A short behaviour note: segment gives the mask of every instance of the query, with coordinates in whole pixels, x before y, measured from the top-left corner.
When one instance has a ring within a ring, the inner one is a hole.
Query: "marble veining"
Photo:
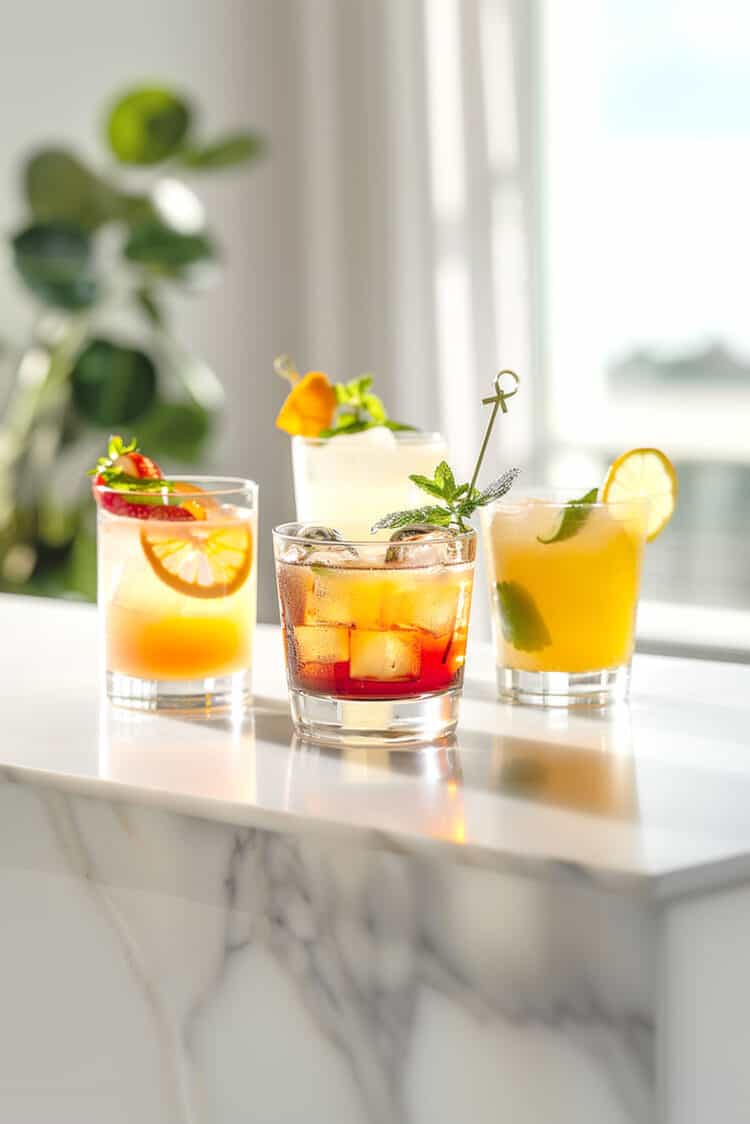
[[[415,751],[329,751],[294,740],[290,726],[276,629],[259,628],[255,707],[241,719],[180,720],[110,710],[98,697],[94,614],[81,606],[32,604],[0,597],[3,624],[18,638],[18,651],[0,656],[4,710],[0,749],[0,1121],[15,1124],[378,1124],[498,1124],[706,1124],[746,1124],[750,1094],[744,997],[750,986],[743,950],[750,936],[750,667],[636,658],[631,708],[603,717],[545,714],[499,706],[493,699],[489,650],[472,652],[459,736],[454,744]]]
[[[138,1119],[180,1122],[319,1119],[396,1124],[449,1119],[462,1102],[476,1121],[497,1120],[500,1107],[533,1122],[557,1103],[558,1119],[574,1120],[593,1097],[601,1121],[650,1121],[654,1099],[653,1022],[650,986],[631,987],[647,967],[651,920],[641,907],[591,887],[562,889],[487,870],[468,870],[421,857],[330,845],[309,838],[223,825],[5,782],[0,789],[3,840],[37,837],[25,858],[26,881],[64,875],[87,904],[76,909],[78,927],[97,923],[98,939],[121,968],[118,986],[141,1010],[129,1033],[148,1035],[158,1059],[158,1105]],[[268,1068],[290,1084],[275,1108],[268,1105]],[[7,932],[0,935],[1,962],[14,963],[24,952]],[[110,978],[110,1021],[118,1022],[121,996]],[[57,925],[52,901],[44,906],[51,949]],[[14,868],[3,845],[0,892]],[[257,1035],[271,1032],[256,1073]],[[88,969],[84,961],[69,966],[83,988]],[[0,1104],[9,1074],[0,1058]]]
[[[302,834],[409,855],[423,855],[545,880],[578,881],[663,899],[750,878],[750,666],[637,656],[631,707],[601,716],[536,711],[499,705],[493,698],[491,651],[480,646],[471,653],[458,738],[453,745],[420,750],[330,752],[296,741],[290,726],[278,629],[258,627],[255,707],[243,717],[187,721],[117,710],[100,701],[97,677],[95,612],[84,606],[42,604],[0,596],[2,621],[19,638],[20,652],[0,657],[0,677],[7,695],[0,749],[0,768],[26,783],[145,805],[240,826]]]

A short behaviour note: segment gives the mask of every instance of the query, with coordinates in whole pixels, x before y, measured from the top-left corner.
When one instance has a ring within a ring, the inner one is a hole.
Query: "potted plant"
[[[105,136],[110,158],[106,170],[94,169],[68,148],[46,147],[32,152],[23,166],[22,189],[28,216],[10,240],[15,272],[35,303],[33,336],[18,357],[0,421],[0,590],[95,597],[93,503],[80,482],[95,450],[109,431],[134,432],[154,454],[188,465],[200,458],[214,431],[223,400],[220,383],[204,364],[181,347],[169,330],[169,290],[198,291],[218,276],[221,251],[205,220],[201,202],[181,176],[187,172],[208,174],[255,162],[265,149],[258,133],[242,130],[204,140],[197,134],[194,102],[174,90],[156,85],[133,88],[115,99],[106,116]]]

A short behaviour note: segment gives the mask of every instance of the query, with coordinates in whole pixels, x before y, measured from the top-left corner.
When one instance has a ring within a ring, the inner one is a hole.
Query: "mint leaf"
[[[418,523],[426,523],[442,527],[448,527],[452,520],[451,512],[446,508],[433,505],[411,510],[390,513],[378,520],[371,528],[371,532],[386,529],[395,529]]]
[[[456,484],[454,475],[450,467],[446,461],[442,461],[435,470],[434,475],[435,483],[440,487],[442,495],[448,500],[453,499],[456,491]]]
[[[519,468],[511,468],[483,489],[475,499],[476,506],[484,506],[503,496],[509,491],[519,474]]]
[[[390,420],[382,399],[372,391],[373,376],[368,374],[351,380],[344,384],[338,383],[334,385],[337,405],[337,415],[332,426],[322,431],[319,436],[328,438],[342,434],[354,434],[378,426],[385,426],[393,431],[413,430],[414,427]]]
[[[410,474],[409,479],[418,487],[429,494],[441,499],[443,498],[443,492],[440,486],[425,476],[418,474]]]
[[[592,509],[591,505],[596,502],[598,495],[598,488],[593,488],[579,499],[571,501],[566,505],[559,525],[553,536],[546,538],[537,535],[537,541],[545,545],[563,541],[571,538],[579,532],[589,517]]]
[[[509,470],[480,493],[476,488],[467,483],[457,485],[454,474],[447,462],[442,461],[436,468],[432,479],[420,474],[410,474],[409,479],[422,490],[443,501],[445,506],[421,510],[431,510],[441,514],[426,517],[418,521],[453,527],[462,533],[470,530],[465,521],[470,518],[478,506],[484,505],[508,491],[519,472],[518,468]],[[376,524],[373,530],[387,526],[400,527],[413,521],[414,512],[389,513],[385,518],[390,519],[404,517],[403,521]]]
[[[387,416],[385,408],[380,398],[371,392],[367,392],[362,395],[361,400],[362,407],[368,412],[373,423],[380,426]]]
[[[388,418],[386,418],[382,424],[387,428],[395,432],[408,431],[413,432],[417,432],[417,427],[407,424],[398,422]]]
[[[504,639],[519,651],[538,651],[550,645],[551,638],[546,625],[532,596],[524,586],[514,581],[496,583],[497,607]]]

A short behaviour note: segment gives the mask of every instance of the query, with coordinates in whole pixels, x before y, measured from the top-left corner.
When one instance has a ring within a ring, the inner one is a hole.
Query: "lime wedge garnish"
[[[503,635],[506,641],[520,651],[537,651],[550,645],[551,639],[548,629],[531,594],[518,581],[496,582],[497,604]]]
[[[537,541],[544,544],[551,544],[569,539],[579,532],[582,528],[591,513],[591,505],[596,502],[598,494],[598,488],[593,488],[579,499],[571,501],[565,506],[560,523],[553,536],[546,538],[537,535]]]

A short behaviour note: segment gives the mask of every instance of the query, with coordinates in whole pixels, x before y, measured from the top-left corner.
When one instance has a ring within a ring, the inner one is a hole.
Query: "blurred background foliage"
[[[134,432],[147,453],[187,468],[201,457],[214,432],[224,399],[221,385],[212,372],[169,334],[169,289],[198,292],[218,279],[222,251],[207,225],[201,201],[179,173],[218,173],[260,159],[265,141],[255,131],[233,131],[204,141],[196,133],[196,107],[180,93],[160,86],[142,86],[116,97],[105,116],[106,157],[97,171],[65,148],[45,147],[32,152],[23,164],[21,182],[27,218],[10,240],[12,265],[36,307],[32,336],[16,355],[11,387],[0,418],[0,590],[95,598],[95,512],[85,471],[94,462],[110,430]]]

